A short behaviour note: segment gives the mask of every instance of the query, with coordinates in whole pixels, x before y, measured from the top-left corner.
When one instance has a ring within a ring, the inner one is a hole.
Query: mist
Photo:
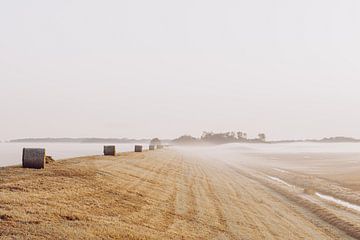
[[[253,136],[260,132],[266,132],[269,139],[287,139],[320,138],[327,136],[343,136],[360,137],[359,90],[360,34],[358,13],[360,9],[359,1],[311,1],[291,2],[283,0],[275,1],[183,1],[179,2],[138,0],[134,1],[108,1],[104,3],[93,1],[58,2],[38,1],[8,1],[0,3],[0,84],[1,88],[0,103],[1,114],[0,139],[7,139],[27,137],[85,137],[174,138],[184,134],[199,136],[202,131],[244,131]]]

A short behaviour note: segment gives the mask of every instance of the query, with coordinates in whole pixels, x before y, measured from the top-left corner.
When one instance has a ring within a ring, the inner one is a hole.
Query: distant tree
[[[212,132],[208,132],[204,131],[201,136],[201,139],[205,139],[209,138],[213,135],[215,134]]]
[[[227,132],[226,135],[229,139],[236,139],[237,138],[237,134],[234,132]]]
[[[258,134],[258,136],[260,141],[265,142],[266,140],[266,135],[263,133],[262,133]]]
[[[178,138],[173,140],[174,143],[177,144],[195,144],[199,142],[199,139],[196,138],[189,135],[184,135]]]
[[[236,133],[238,142],[243,142],[247,141],[247,134],[244,132],[238,132]]]
[[[150,145],[161,145],[161,140],[158,138],[154,138],[150,141]]]
[[[234,132],[219,133],[207,132],[203,132],[202,137],[201,135],[201,140],[205,142],[219,144],[227,143],[236,142],[238,141],[237,136],[238,135]]]
[[[237,139],[241,140],[245,140],[247,138],[247,134],[243,132],[237,132]]]

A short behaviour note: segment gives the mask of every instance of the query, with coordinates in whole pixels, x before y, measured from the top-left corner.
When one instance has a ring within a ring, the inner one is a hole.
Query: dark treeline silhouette
[[[196,138],[192,136],[188,135],[185,135],[173,140],[174,144],[221,144],[230,143],[249,142],[253,142],[262,143],[266,142],[266,135],[263,133],[258,134],[258,138],[253,139],[249,139],[247,138],[247,134],[243,132],[229,132],[221,133],[207,132],[203,132],[203,133],[200,138]]]

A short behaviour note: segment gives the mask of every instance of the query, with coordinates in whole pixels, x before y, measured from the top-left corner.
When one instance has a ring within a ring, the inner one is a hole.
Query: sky
[[[185,0],[179,1],[159,0],[99,1],[83,0],[65,1],[14,0],[0,2],[0,140],[27,137],[127,137],[134,138],[151,137],[174,138],[184,134],[200,136],[203,131],[245,131],[251,138],[264,131],[270,139],[287,139],[320,138],[326,136],[345,136],[360,137],[360,2],[356,0],[306,0],[300,1],[278,0]]]

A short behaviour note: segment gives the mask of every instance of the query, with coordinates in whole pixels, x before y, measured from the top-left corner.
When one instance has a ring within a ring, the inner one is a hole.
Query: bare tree
[[[158,138],[154,138],[150,141],[150,145],[161,145],[161,140]]]
[[[260,141],[265,142],[266,140],[266,135],[263,133],[262,133],[258,134],[258,136]]]

